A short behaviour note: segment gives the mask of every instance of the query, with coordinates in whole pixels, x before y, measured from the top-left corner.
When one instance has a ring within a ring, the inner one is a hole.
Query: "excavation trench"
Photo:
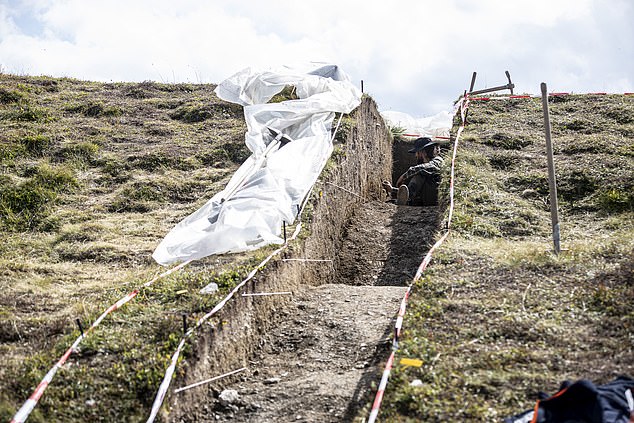
[[[168,399],[172,410],[163,416],[168,421],[189,422],[214,421],[351,421],[372,398],[372,383],[377,381],[390,348],[394,323],[400,302],[437,229],[438,214],[436,207],[407,207],[386,203],[379,183],[409,165],[410,156],[402,153],[407,146],[390,143],[387,131],[373,101],[367,97],[353,114],[354,122],[341,147],[341,162],[318,183],[311,216],[304,217],[311,234],[304,241],[295,243],[285,257],[273,261],[243,292],[273,292],[292,291],[293,295],[240,297],[224,310],[220,324],[198,337],[194,353],[185,361],[186,377],[174,382],[179,387],[241,368],[246,369],[234,376],[173,395]]]

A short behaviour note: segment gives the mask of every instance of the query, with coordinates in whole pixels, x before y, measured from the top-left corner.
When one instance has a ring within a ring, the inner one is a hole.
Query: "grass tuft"
[[[115,106],[108,106],[101,102],[89,102],[69,105],[65,109],[66,112],[82,114],[83,116],[96,118],[97,117],[114,117],[121,116],[123,113],[119,107]]]
[[[53,167],[45,163],[28,171],[28,178],[16,184],[11,178],[5,177],[0,180],[0,221],[5,228],[12,231],[17,231],[35,229],[40,222],[46,217],[57,199],[59,194],[71,192],[78,187],[79,183],[72,170],[65,166]]]

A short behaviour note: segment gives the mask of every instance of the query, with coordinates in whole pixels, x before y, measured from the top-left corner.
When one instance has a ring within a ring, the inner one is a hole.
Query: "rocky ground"
[[[258,347],[238,383],[215,383],[210,390],[210,400],[198,408],[191,421],[337,421],[351,421],[364,419],[358,411],[371,401],[390,347],[395,318],[407,285],[423,257],[436,227],[437,208],[422,208],[402,206],[379,202],[370,202],[357,209],[348,227],[343,247],[333,264],[338,267],[339,283],[310,287],[296,294],[289,306],[279,312],[272,331],[261,336]],[[328,261],[306,265],[329,266]]]

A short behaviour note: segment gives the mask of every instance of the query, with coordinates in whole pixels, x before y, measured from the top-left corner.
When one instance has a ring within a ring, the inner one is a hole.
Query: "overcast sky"
[[[468,87],[473,70],[478,72],[476,89],[506,84],[505,70],[509,70],[517,92],[538,94],[540,82],[546,82],[550,92],[634,92],[634,1],[628,0],[298,0],[0,0],[0,68],[1,72],[25,75],[45,75],[101,81],[139,81],[217,83],[245,67],[257,68],[308,61],[330,62],[340,65],[358,87],[363,79],[365,91],[374,97],[380,109],[406,112],[416,117],[428,116],[451,108],[452,102]]]

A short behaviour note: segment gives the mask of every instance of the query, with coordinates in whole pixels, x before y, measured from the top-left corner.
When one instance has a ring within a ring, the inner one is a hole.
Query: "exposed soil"
[[[353,421],[359,410],[369,401],[390,347],[395,317],[409,281],[419,265],[436,228],[437,208],[408,207],[375,201],[360,205],[348,225],[342,248],[334,263],[339,277],[335,284],[307,287],[297,294],[289,304],[277,313],[269,331],[260,338],[258,346],[239,380],[234,383],[219,382],[213,385],[213,395],[184,421]],[[235,390],[238,396],[226,401],[224,390]],[[312,265],[330,266],[329,262]]]

